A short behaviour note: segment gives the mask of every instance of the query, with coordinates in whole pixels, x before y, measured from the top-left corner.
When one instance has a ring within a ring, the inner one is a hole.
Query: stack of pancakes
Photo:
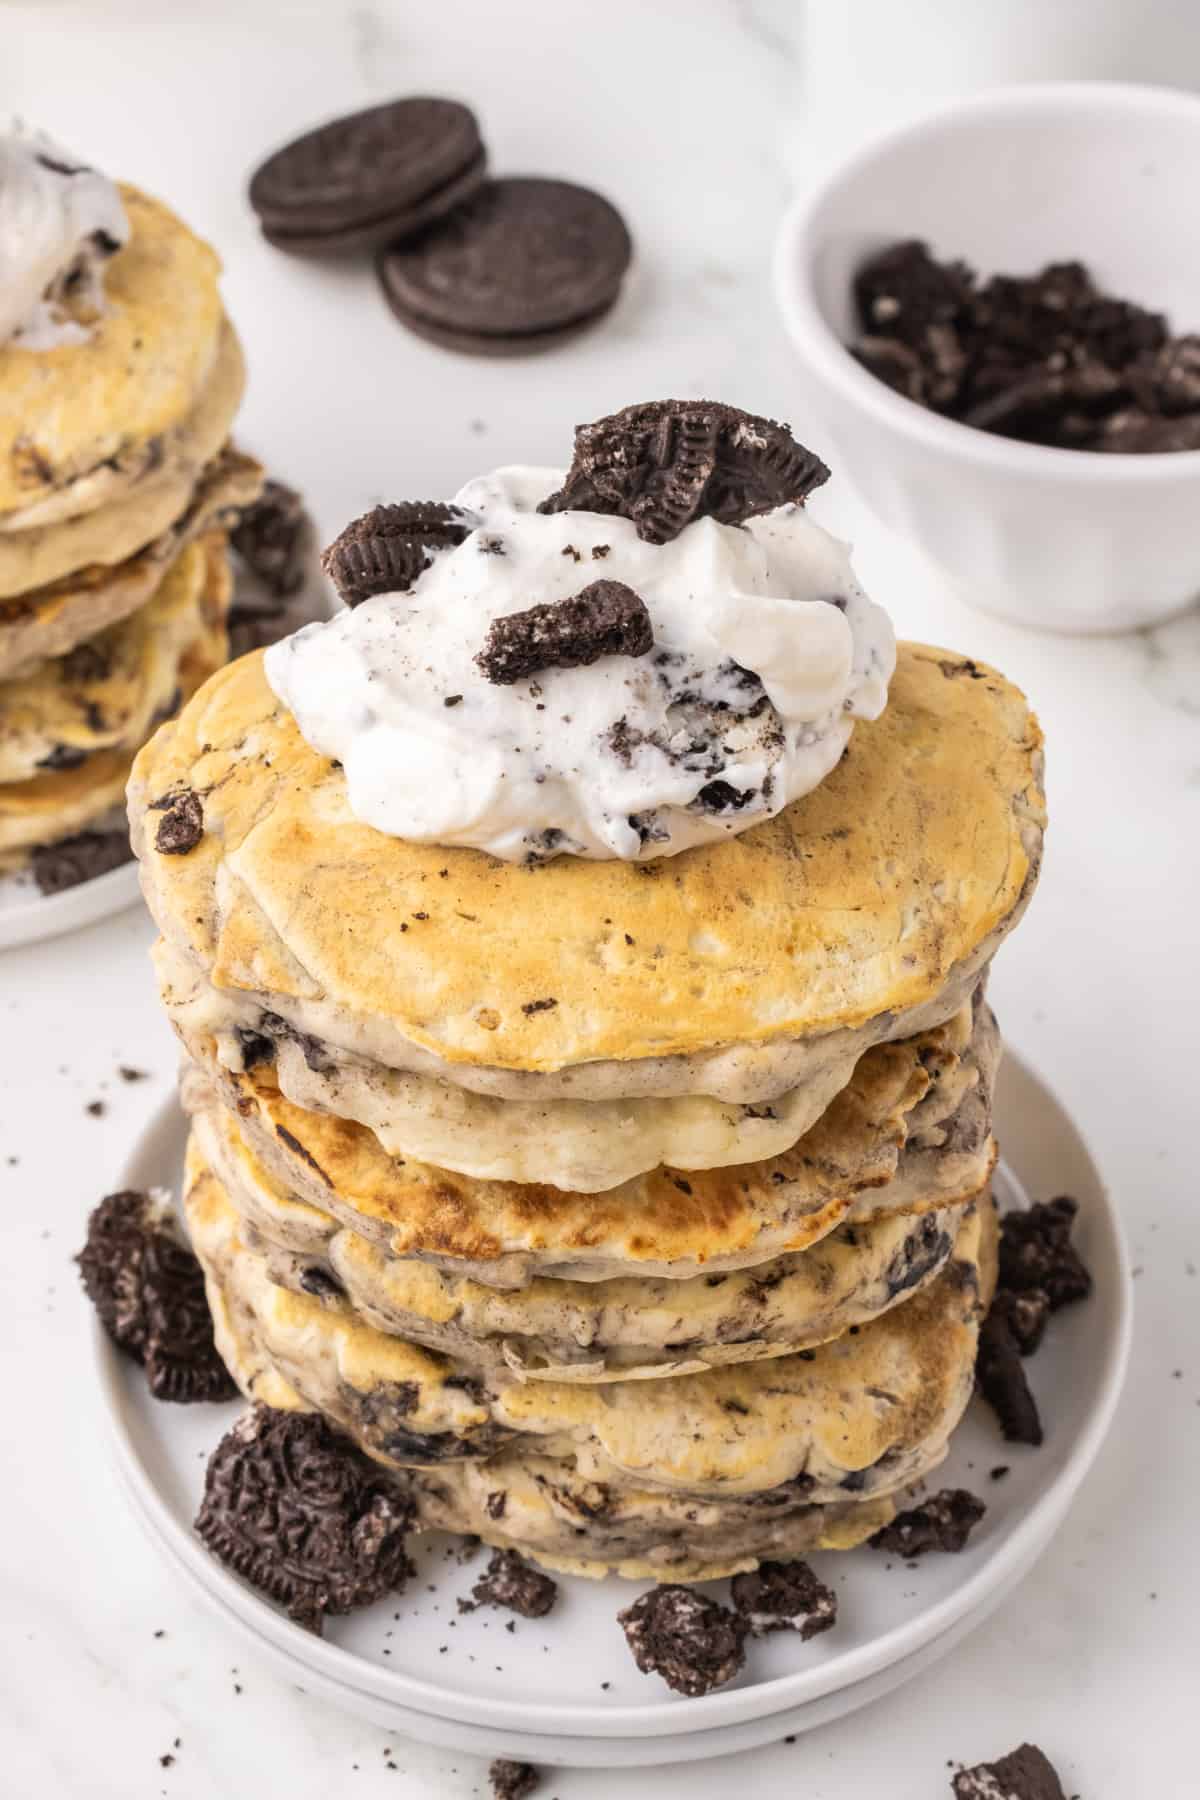
[[[78,312],[86,333],[53,349],[0,345],[0,870],[22,865],[40,849],[111,828],[118,853],[125,843],[119,809],[133,756],[153,729],[227,659],[226,619],[231,591],[224,527],[260,494],[261,469],[228,446],[228,434],[245,385],[241,349],[220,302],[217,255],[162,205],[130,187],[120,188],[131,237],[104,267],[104,309]]]
[[[193,1120],[185,1203],[224,1358],[245,1393],[273,1407],[316,1409],[404,1485],[423,1524],[474,1533],[559,1568],[689,1580],[865,1538],[891,1517],[903,1493],[939,1463],[972,1390],[978,1328],[996,1277],[991,1096],[1000,1046],[982,988],[989,960],[1024,908],[1037,875],[1043,824],[1039,731],[1019,693],[981,664],[905,645],[882,718],[857,725],[847,756],[816,791],[747,833],[652,864],[562,858],[533,868],[379,834],[351,814],[342,769],[310,748],[251,656],[221,672],[136,761],[129,807],[146,896],[163,934],[155,955],[162,994],[188,1055],[183,1094]],[[199,806],[203,826],[184,854],[162,821]]]

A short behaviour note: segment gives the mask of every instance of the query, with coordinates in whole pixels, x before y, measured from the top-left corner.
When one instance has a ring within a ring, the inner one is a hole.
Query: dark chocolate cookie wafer
[[[86,1246],[77,1259],[85,1289],[113,1341],[144,1366],[151,1393],[159,1399],[181,1402],[230,1399],[237,1391],[216,1350],[201,1265],[182,1241],[168,1205],[146,1194],[128,1189],[106,1197],[90,1216]]]
[[[508,355],[545,349],[594,322],[614,304],[633,251],[629,233],[619,213],[599,194],[568,182],[530,177],[509,177],[488,182],[474,199],[435,226],[380,253],[377,269],[386,299],[400,321],[420,335],[468,353]]]
[[[696,518],[709,517],[732,526],[787,503],[800,503],[830,476],[826,465],[793,438],[788,427],[714,401],[666,400],[638,404],[576,429],[573,461],[562,488],[541,503],[542,513],[581,510],[622,516],[635,523],[639,537],[655,544],[671,540]]]
[[[325,1614],[344,1614],[402,1588],[413,1571],[404,1544],[412,1513],[403,1498],[354,1447],[338,1438],[318,1415],[274,1411],[260,1405],[225,1435],[209,1461],[203,1499],[194,1528],[217,1558],[282,1605],[296,1621],[319,1633]]]
[[[1026,1743],[995,1762],[962,1769],[952,1777],[952,1786],[955,1800],[1065,1800],[1065,1793],[1056,1770],[1039,1747]]]
[[[429,565],[437,551],[463,543],[472,528],[467,516],[457,507],[438,501],[379,505],[349,524],[322,554],[322,565],[346,606],[352,608],[379,593],[407,591]]]
[[[472,196],[485,180],[486,157],[474,114],[460,103],[439,98],[409,97],[373,107],[319,127],[284,146],[265,161],[250,179],[249,197],[267,240],[279,248],[302,253],[340,253],[387,244],[429,225]]]

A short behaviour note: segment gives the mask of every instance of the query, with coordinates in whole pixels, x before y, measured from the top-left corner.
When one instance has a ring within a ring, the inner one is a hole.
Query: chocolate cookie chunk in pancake
[[[668,542],[696,518],[709,517],[733,526],[787,503],[800,503],[830,476],[822,460],[794,440],[788,427],[717,402],[665,400],[631,406],[576,430],[573,462],[562,487],[542,502],[541,512],[579,510],[620,515],[633,521],[641,538],[654,543]]]
[[[154,1196],[127,1189],[107,1196],[90,1215],[86,1245],[77,1259],[85,1289],[111,1338],[144,1366],[151,1392],[156,1398],[182,1402],[229,1399],[237,1391],[216,1351],[200,1265],[183,1242],[168,1203]]]
[[[200,797],[193,790],[185,789],[170,796],[163,806],[155,837],[155,847],[162,854],[186,855],[200,842],[204,832],[203,809]]]
[[[227,1433],[210,1459],[195,1531],[217,1558],[285,1607],[293,1618],[319,1634],[325,1614],[343,1614],[402,1589],[413,1570],[404,1546],[411,1513],[403,1500],[358,1453],[315,1416],[257,1407]]]
[[[409,502],[377,506],[351,523],[322,554],[322,565],[345,605],[352,608],[380,593],[403,592],[411,588],[439,549],[463,543],[473,527],[458,507],[440,502]]]
[[[410,241],[384,250],[378,261],[379,278],[387,301],[400,321],[415,331],[468,353],[505,354],[542,349],[600,317],[615,301],[633,252],[629,233],[619,213],[599,194],[571,183],[530,177],[510,177],[488,182],[471,202]]]
[[[436,219],[471,196],[484,180],[485,154],[474,113],[458,102],[434,97],[407,97],[375,106],[318,127],[275,151],[252,175],[248,196],[267,240],[279,248],[304,253],[339,253],[393,242]]]
[[[507,686],[548,668],[585,666],[606,655],[645,656],[653,647],[653,633],[649,614],[641,597],[622,582],[599,580],[560,602],[540,605],[496,619],[489,628],[483,648],[475,660],[489,681]]]
[[[675,1691],[690,1697],[700,1697],[731,1681],[743,1665],[747,1624],[738,1614],[689,1588],[666,1584],[651,1590],[617,1616],[638,1667],[644,1673],[656,1673]]]

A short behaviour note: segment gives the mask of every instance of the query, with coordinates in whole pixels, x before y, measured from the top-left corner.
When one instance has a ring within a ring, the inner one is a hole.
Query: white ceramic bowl
[[[1127,630],[1162,621],[1200,596],[1200,451],[1137,456],[1061,450],[1019,443],[947,420],[901,397],[858,365],[844,345],[854,334],[851,277],[867,256],[899,238],[924,238],[937,256],[962,256],[984,274],[1029,272],[1049,261],[1082,259],[1105,290],[1166,313],[1173,332],[1200,331],[1200,234],[1192,223],[1190,199],[1200,167],[1200,98],[1167,89],[1083,82],[1000,88],[946,107],[869,143],[795,204],[782,224],[776,253],[776,287],[784,321],[798,352],[797,381],[814,423],[802,415],[798,427],[840,467],[884,523],[913,540],[982,606],[1021,624],[1076,634]]]

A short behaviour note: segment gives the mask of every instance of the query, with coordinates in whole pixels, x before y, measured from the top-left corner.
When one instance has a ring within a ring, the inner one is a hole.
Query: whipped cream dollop
[[[314,750],[342,763],[353,814],[385,833],[419,842],[475,847],[505,860],[538,861],[558,854],[634,860],[665,856],[745,830],[817,786],[840,759],[856,718],[876,718],[884,708],[896,653],[890,621],[855,582],[846,547],[792,504],[734,526],[697,518],[666,544],[646,543],[623,517],[580,511],[539,514],[536,506],[562,483],[559,471],[511,466],[469,483],[454,500],[472,528],[462,543],[437,551],[410,591],[378,596],[272,646],[266,656],[266,677]],[[476,660],[494,620],[572,596],[599,579],[624,583],[640,596],[651,618],[653,647],[643,655],[605,655],[585,666],[548,668],[505,686],[488,679]]]
[[[87,340],[88,329],[64,309],[66,296],[97,312],[104,306],[100,268],[128,241],[130,229],[117,187],[101,173],[86,167],[44,135],[16,128],[0,136],[0,346],[11,341],[23,349],[44,350]]]

